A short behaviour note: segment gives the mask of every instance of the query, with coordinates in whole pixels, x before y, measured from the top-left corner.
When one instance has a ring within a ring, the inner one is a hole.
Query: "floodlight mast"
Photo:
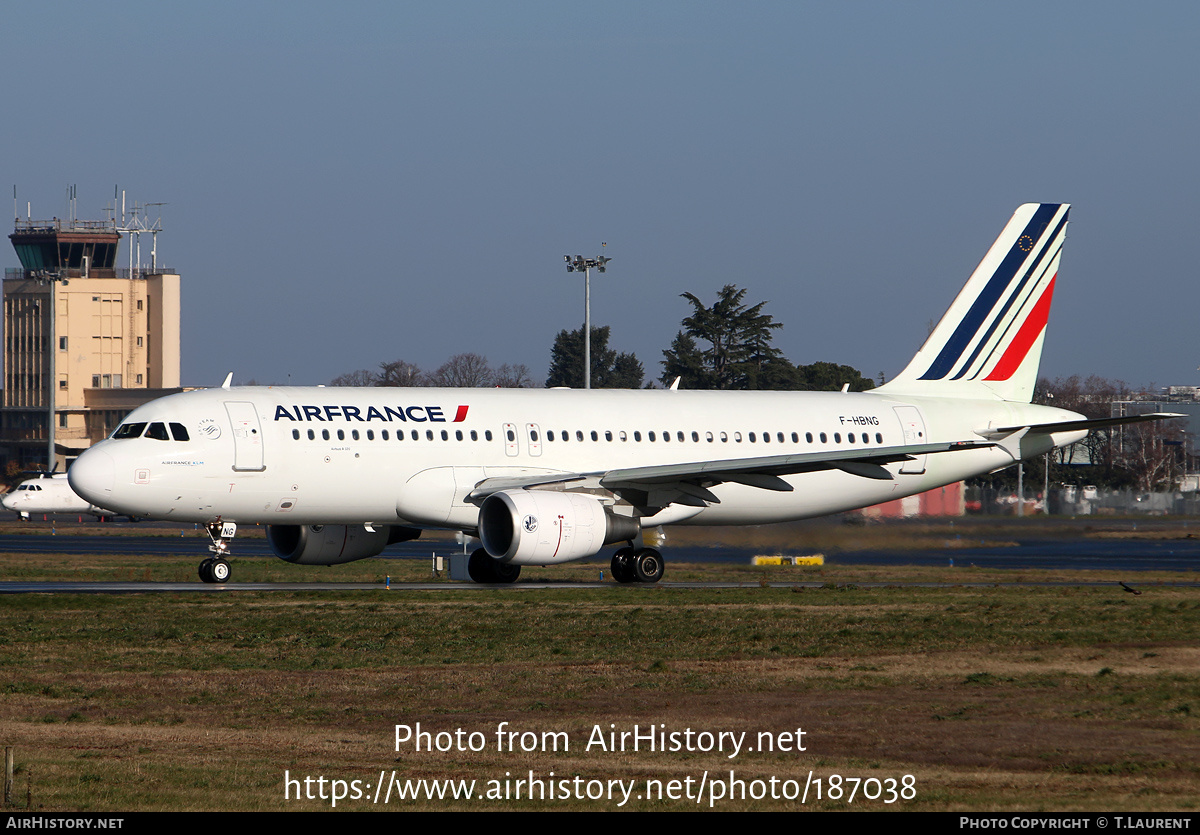
[[[564,259],[567,265],[567,272],[573,272],[580,271],[585,273],[585,308],[584,331],[584,388],[590,390],[590,269],[594,267],[601,273],[606,272],[606,265],[613,259],[606,257],[600,257],[593,259],[586,259],[578,255],[573,258],[565,254]]]

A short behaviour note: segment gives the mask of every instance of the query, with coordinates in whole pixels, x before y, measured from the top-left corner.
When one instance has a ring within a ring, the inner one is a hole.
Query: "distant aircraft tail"
[[[880,389],[888,393],[996,399],[1029,403],[1036,381],[1045,331],[1069,215],[1069,204],[1030,204],[1020,206],[917,354],[902,373]]]

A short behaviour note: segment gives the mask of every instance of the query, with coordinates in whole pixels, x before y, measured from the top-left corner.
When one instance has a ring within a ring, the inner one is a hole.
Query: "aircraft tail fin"
[[[1036,381],[1044,336],[1068,220],[1069,204],[1029,204],[1019,207],[917,354],[902,373],[880,389],[890,393],[995,399],[1029,403]]]

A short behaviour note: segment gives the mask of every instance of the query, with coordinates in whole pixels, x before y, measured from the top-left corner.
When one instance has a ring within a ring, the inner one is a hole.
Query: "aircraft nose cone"
[[[112,457],[104,450],[90,449],[79,456],[68,471],[68,481],[74,492],[96,506],[105,507],[106,502],[110,502],[115,481],[115,465]]]

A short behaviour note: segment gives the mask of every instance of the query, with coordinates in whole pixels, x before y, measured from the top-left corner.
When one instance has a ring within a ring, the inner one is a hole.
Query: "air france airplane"
[[[69,471],[70,484],[85,499],[128,515],[205,523],[213,544],[198,573],[208,583],[229,579],[228,547],[238,524],[263,523],[275,555],[295,564],[335,564],[375,556],[391,543],[417,538],[423,529],[460,530],[483,543],[469,558],[468,571],[476,582],[512,583],[521,568],[589,558],[613,544],[612,573],[618,582],[655,582],[663,576],[664,558],[642,542],[642,530],[663,525],[758,525],[813,517],[868,506],[999,469],[1083,438],[1091,427],[1118,421],[1089,421],[1067,410],[1030,404],[1067,224],[1066,204],[1025,204],[1018,209],[919,352],[896,379],[870,392],[728,392],[668,390],[578,390],[229,387],[192,391],[163,398],[134,410],[110,437],[82,454]]]
[[[96,506],[78,496],[70,487],[65,473],[51,475],[42,475],[23,482],[15,489],[0,497],[0,504],[4,509],[17,512],[21,519],[29,519],[31,514],[49,514],[54,513],[87,514],[99,517],[117,515],[110,511]]]

